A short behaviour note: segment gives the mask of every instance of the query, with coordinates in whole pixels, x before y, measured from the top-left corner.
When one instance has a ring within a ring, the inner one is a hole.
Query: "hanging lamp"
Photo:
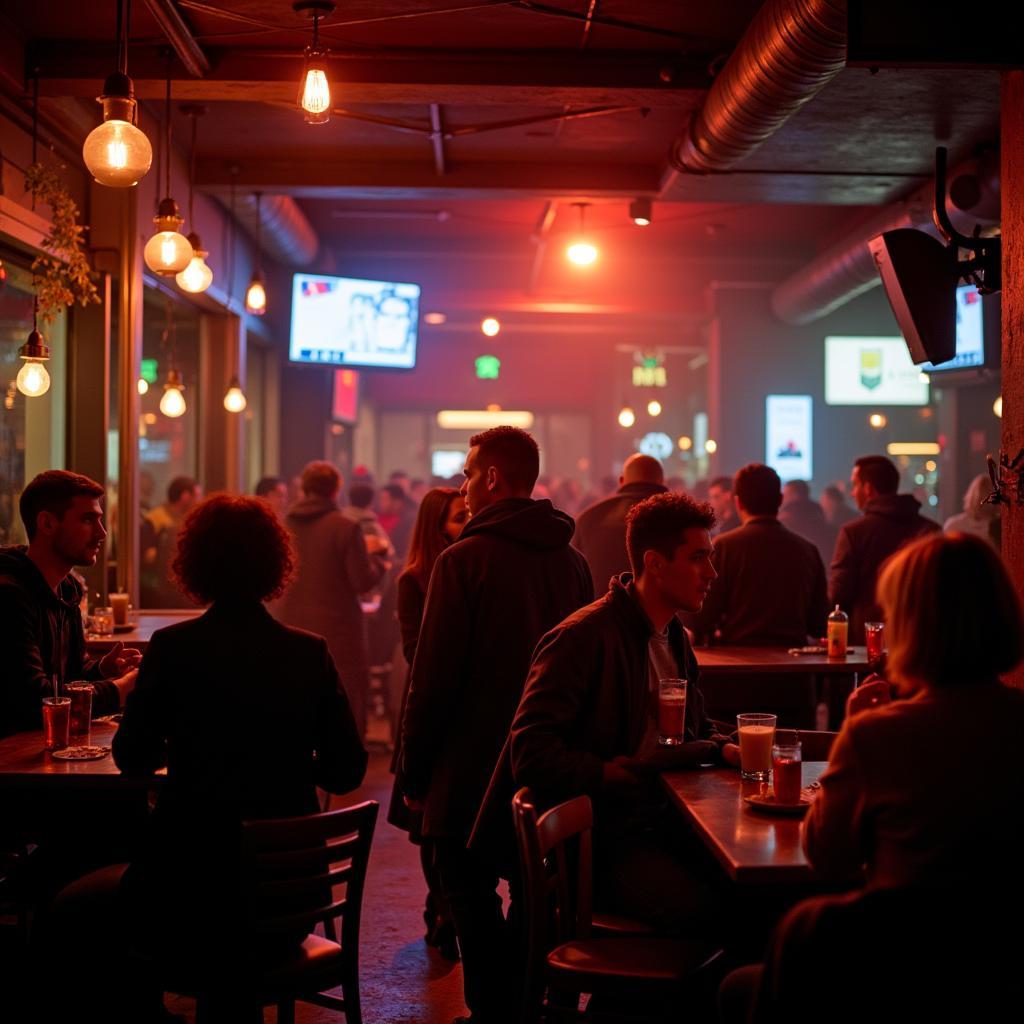
[[[597,260],[599,254],[597,248],[585,239],[585,210],[591,204],[584,202],[573,203],[579,210],[579,236],[576,241],[569,245],[566,251],[567,258],[573,263],[579,266],[589,266]]]
[[[228,389],[223,400],[224,407],[228,412],[235,413],[239,413],[245,410],[247,406],[247,399],[241,387],[240,380],[236,373],[229,381]]]
[[[261,316],[266,313],[267,305],[267,298],[263,274],[261,267],[261,201],[262,193],[256,192],[255,196],[256,202],[256,266],[246,293],[245,304],[246,311],[252,315]]]
[[[27,397],[38,397],[48,392],[51,382],[51,378],[44,364],[50,358],[50,351],[43,336],[38,329],[38,296],[33,302],[33,328],[26,342],[19,350],[19,357],[25,361],[16,377],[16,385],[18,390]]]
[[[193,250],[187,238],[179,232],[183,222],[177,204],[170,194],[171,186],[171,76],[169,59],[167,73],[165,103],[165,176],[166,194],[159,204],[157,215],[154,219],[156,231],[146,244],[143,253],[144,261],[150,270],[161,276],[174,276],[187,268],[193,256]]]
[[[127,57],[130,9],[126,0],[117,0],[116,34],[117,62],[118,70],[106,79],[102,95],[97,98],[102,107],[103,122],[90,132],[83,145],[83,161],[97,183],[112,187],[130,187],[135,185],[149,172],[153,157],[152,147],[146,135],[137,126],[137,107],[132,79],[127,75]]]
[[[193,251],[192,257],[187,267],[176,275],[175,280],[179,287],[190,293],[201,293],[206,291],[213,282],[213,270],[206,264],[205,259],[209,254],[203,247],[198,233],[195,229],[194,206],[194,187],[197,129],[197,119],[205,113],[205,107],[197,104],[186,104],[179,109],[191,119],[192,130],[189,169],[189,204],[188,208],[190,232],[187,239]]]
[[[311,45],[305,48],[305,68],[300,89],[299,104],[304,113],[304,120],[309,124],[321,124],[329,122],[331,109],[331,94],[327,68],[328,50],[320,45],[318,31],[320,18],[333,12],[336,5],[328,0],[300,0],[292,5],[296,13],[306,13],[313,19],[313,37]]]
[[[184,388],[182,376],[175,366],[173,305],[168,297],[166,305],[166,318],[165,327],[161,339],[161,349],[168,354],[168,369],[165,380],[163,393],[159,403],[160,412],[170,418],[178,418],[186,412],[187,407],[183,392]]]

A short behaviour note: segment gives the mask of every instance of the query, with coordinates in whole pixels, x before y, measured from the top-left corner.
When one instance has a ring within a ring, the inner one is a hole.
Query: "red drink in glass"
[[[779,757],[773,757],[772,765],[774,790],[776,802],[782,804],[799,804],[802,782],[802,762],[798,759]]]
[[[658,742],[662,745],[679,745],[684,742],[686,699],[686,679],[660,679],[659,684],[658,723]]]
[[[71,702],[70,711],[70,735],[78,739],[82,739],[86,745],[89,741],[94,687],[90,682],[71,682],[64,689]]]
[[[68,746],[69,734],[71,699],[66,697],[47,697],[42,699],[42,713],[44,737],[44,749],[50,751],[62,749]]]
[[[885,649],[884,626],[881,622],[867,622],[865,626],[865,638],[867,659],[872,672],[880,672],[884,668],[885,656]]]

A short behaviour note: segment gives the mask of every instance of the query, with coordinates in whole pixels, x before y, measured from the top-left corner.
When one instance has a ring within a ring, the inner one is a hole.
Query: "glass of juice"
[[[774,740],[777,718],[775,714],[738,714],[737,719],[742,779],[754,781],[768,781],[771,771],[772,747]]]
[[[798,732],[794,730],[777,730],[772,748],[772,780],[776,802],[780,804],[799,804],[802,782],[802,762],[801,745]]]
[[[71,699],[67,697],[43,697],[42,702],[42,714],[44,738],[44,750],[51,751],[62,749],[68,747],[70,718]]]
[[[660,745],[681,745],[684,741],[685,719],[687,692],[687,679],[663,678],[659,680],[658,726],[658,741]]]
[[[104,607],[94,607],[91,619],[92,630],[96,636],[109,636],[113,634],[114,630],[114,613],[112,607],[106,606]]]
[[[864,627],[865,633],[866,653],[870,670],[875,673],[879,673],[884,669],[885,661],[885,647],[884,624],[880,622],[865,622]]]
[[[130,617],[130,612],[129,595],[126,593],[116,592],[109,595],[110,605],[112,612],[115,626],[119,625],[123,626],[128,624]]]
[[[75,681],[67,684],[64,690],[71,702],[70,713],[70,736],[88,745],[90,736],[94,687],[92,683],[85,681]]]

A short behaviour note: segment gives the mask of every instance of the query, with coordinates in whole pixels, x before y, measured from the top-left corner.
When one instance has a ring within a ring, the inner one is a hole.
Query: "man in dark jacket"
[[[606,593],[610,579],[630,568],[626,544],[626,515],[634,505],[652,495],[666,491],[662,464],[654,457],[638,453],[629,457],[624,464],[617,492],[585,509],[578,515],[573,544],[586,558],[593,578],[595,598]]]
[[[864,643],[864,623],[879,618],[880,612],[875,602],[875,585],[880,568],[888,557],[915,538],[940,529],[939,524],[919,514],[920,504],[911,494],[898,495],[899,472],[894,464],[885,456],[866,456],[856,460],[851,477],[851,494],[863,516],[845,524],[840,531],[832,560],[829,584],[829,601],[832,606],[837,604],[850,615],[849,641],[857,644]]]
[[[826,520],[822,506],[811,498],[810,487],[805,480],[790,480],[785,483],[782,490],[782,504],[777,518],[786,528],[814,544],[818,551],[824,566],[830,563],[835,545],[837,529]]]
[[[94,566],[107,533],[102,522],[104,488],[85,476],[55,469],[37,475],[20,495],[20,512],[29,542],[28,547],[0,548],[0,650],[4,661],[0,687],[0,736],[41,728],[41,698],[53,695],[54,678],[61,684],[85,678],[95,685],[93,713],[98,716],[116,711],[133,685],[140,652],[118,645],[100,660],[87,656],[80,607],[83,586],[70,573],[75,566]]]
[[[735,508],[733,497],[733,479],[728,476],[720,476],[711,480],[708,485],[708,500],[714,511],[716,519],[713,536],[717,537],[739,527],[740,521]]]
[[[465,998],[475,1021],[502,1020],[517,1009],[508,991],[508,964],[495,867],[465,846],[519,701],[534,647],[541,636],[591,598],[591,578],[584,558],[570,546],[574,521],[545,500],[529,499],[540,468],[537,444],[525,431],[500,426],[471,438],[462,490],[472,518],[457,541],[439,555],[431,577],[403,722],[403,788],[411,806],[423,808],[423,834],[434,839],[440,880],[452,910],[463,958]]]
[[[507,820],[509,799],[516,786],[529,786],[542,808],[585,793],[594,803],[595,902],[600,909],[645,920],[662,931],[706,934],[713,900],[675,826],[677,819],[657,781],[658,772],[728,759],[735,762],[737,751],[704,714],[697,661],[675,613],[699,610],[715,577],[710,532],[714,522],[712,509],[681,494],[661,494],[635,505],[628,514],[628,548],[634,572],[619,575],[602,598],[568,617],[544,637],[537,648],[502,762],[494,778],[480,825],[495,814]],[[685,678],[688,682],[682,746],[658,746],[656,718],[659,678]]]

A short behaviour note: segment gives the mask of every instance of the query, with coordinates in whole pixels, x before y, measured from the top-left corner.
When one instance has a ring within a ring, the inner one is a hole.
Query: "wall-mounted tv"
[[[294,362],[325,365],[410,369],[415,367],[420,290],[419,285],[297,273],[293,277],[291,328],[289,357]]]
[[[936,373],[985,367],[985,357],[983,309],[981,296],[973,285],[961,285],[956,290],[956,354],[953,359],[937,365],[928,362],[921,364],[921,370],[928,373]]]
[[[911,406],[928,404],[929,396],[927,378],[922,379],[922,370],[913,364],[903,337],[845,336],[828,336],[825,340],[825,400],[828,405],[898,405]]]

